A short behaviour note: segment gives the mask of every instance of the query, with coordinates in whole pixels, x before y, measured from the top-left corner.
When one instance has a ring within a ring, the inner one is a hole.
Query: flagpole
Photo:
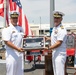
[[[40,17],[40,36],[41,34],[41,15]]]
[[[53,16],[54,6],[54,0],[50,0],[50,36],[52,31],[52,30],[54,26],[54,20]]]
[[[4,28],[6,25],[6,0],[4,0]]]

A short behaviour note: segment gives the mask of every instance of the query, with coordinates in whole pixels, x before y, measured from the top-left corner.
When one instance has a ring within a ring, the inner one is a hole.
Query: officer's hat
[[[54,11],[53,14],[54,17],[58,17],[59,18],[64,16],[64,13],[63,13],[59,11]]]
[[[10,14],[10,18],[16,18],[14,17],[18,18],[19,14],[19,12],[15,11],[11,11]]]

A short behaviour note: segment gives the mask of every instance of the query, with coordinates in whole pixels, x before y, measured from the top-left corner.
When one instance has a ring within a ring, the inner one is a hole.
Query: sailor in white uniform
[[[50,50],[49,51],[50,53],[52,49],[52,55],[53,67],[54,75],[65,75],[65,69],[66,55],[66,42],[67,36],[67,32],[63,25],[61,24],[63,15],[65,15],[63,13],[58,11],[54,11],[53,13],[54,19],[54,27],[52,31],[51,38],[51,46],[49,48]]]
[[[23,61],[24,63],[23,57],[23,53],[24,51],[21,47],[21,43],[23,35],[24,34],[23,31],[22,27],[18,26],[17,24],[18,20],[19,12],[13,11],[11,12],[10,13],[10,22],[11,22],[8,27],[3,29],[2,34],[2,39],[4,40],[6,47],[6,68],[7,72],[6,70],[6,75],[24,75],[24,71],[23,73],[24,69],[24,65]]]

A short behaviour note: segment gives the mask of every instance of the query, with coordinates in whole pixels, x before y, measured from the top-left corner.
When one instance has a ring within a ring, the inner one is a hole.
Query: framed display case
[[[23,38],[22,41],[22,48],[26,50],[32,50],[37,49],[35,50],[40,49],[44,49],[45,47],[45,38],[43,37],[30,37],[28,38]]]

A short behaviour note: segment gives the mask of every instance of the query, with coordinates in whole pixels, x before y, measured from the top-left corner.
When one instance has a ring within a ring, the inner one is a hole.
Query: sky
[[[51,10],[50,5],[50,0],[20,0],[21,2],[24,13],[25,14],[27,18],[29,23],[33,23],[38,24],[41,22],[43,24],[51,23],[50,22],[50,8]],[[65,15],[63,18],[63,22],[67,23],[70,22],[76,22],[76,0],[54,0],[54,8],[56,11],[60,11],[64,13]],[[2,20],[2,18],[0,17],[1,22]]]
[[[25,15],[26,15],[29,23],[40,23],[41,20],[41,23],[50,23],[50,8],[51,10],[50,5],[50,0],[21,0],[21,1]],[[56,11],[60,11],[64,13],[65,15],[63,18],[63,22],[67,23],[70,22],[76,22],[76,0],[54,0],[54,8]]]

